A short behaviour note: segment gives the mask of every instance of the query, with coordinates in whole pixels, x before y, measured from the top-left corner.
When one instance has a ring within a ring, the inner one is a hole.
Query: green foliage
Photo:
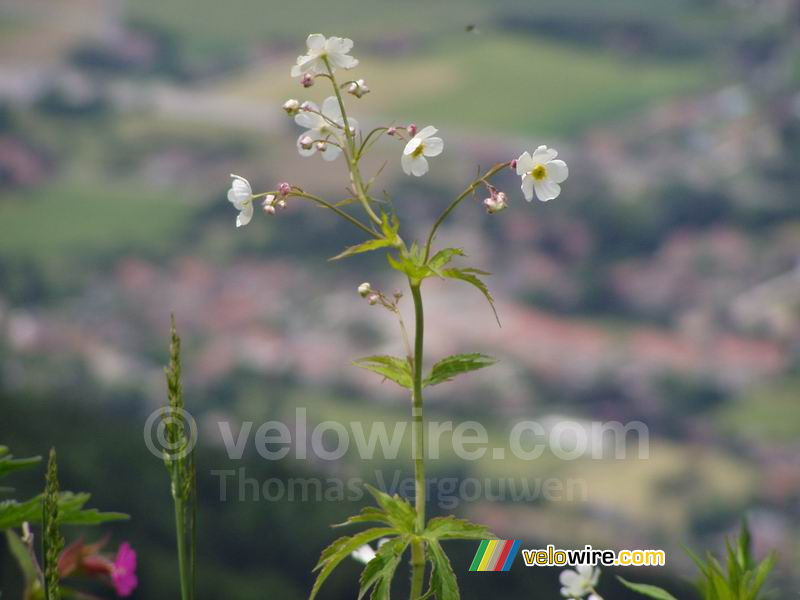
[[[436,517],[429,520],[424,535],[425,539],[434,540],[462,539],[475,540],[494,539],[496,536],[485,526],[476,524],[464,519],[457,518],[451,515],[444,517]]]
[[[761,592],[767,576],[776,564],[776,556],[772,553],[760,563],[756,563],[752,555],[750,534],[746,521],[743,520],[739,537],[733,541],[726,540],[726,557],[725,566],[708,551],[705,558],[704,560],[687,548],[684,549],[700,570],[701,576],[697,584],[698,591],[704,600],[758,600],[764,597]],[[629,588],[645,596],[659,600],[675,600],[675,598],[663,589],[649,585],[635,584],[619,578],[621,582]]]
[[[65,525],[96,525],[113,521],[126,520],[130,517],[125,513],[114,512],[101,512],[96,509],[84,509],[83,507],[92,496],[88,493],[76,493],[65,491],[58,494],[58,509],[61,523]],[[44,499],[44,494],[40,494],[35,497],[25,501],[8,500],[0,503],[0,531],[6,530],[20,526],[25,522],[36,524],[42,523],[42,511]]]
[[[39,570],[31,547],[27,546],[16,532],[9,530],[6,533],[6,538],[11,553],[23,574],[25,582],[25,589],[28,590],[40,589]]]
[[[340,563],[363,545],[374,541],[380,538],[392,536],[398,534],[393,527],[369,528],[355,535],[338,538],[323,551],[314,571],[319,571],[308,600],[314,600],[324,582]]]
[[[390,240],[383,238],[376,238],[378,239],[373,239],[354,246],[349,247],[339,254],[329,259],[329,260],[333,261],[357,254],[363,253],[387,247],[394,246]]]
[[[677,600],[675,597],[663,589],[656,586],[645,584],[639,584],[628,581],[621,577],[616,577],[620,582],[628,588],[644,596],[658,600]]]
[[[387,541],[378,549],[374,558],[368,562],[361,574],[359,582],[360,586],[358,598],[360,600],[372,589],[371,600],[389,600],[391,583],[397,568],[410,542],[408,536],[404,536]]]
[[[60,600],[61,596],[59,586],[58,557],[64,547],[64,539],[60,532],[59,500],[60,500],[56,453],[54,448],[51,448],[49,457],[42,511],[43,532],[42,537],[42,553],[44,561],[44,568],[45,600]]]
[[[423,388],[432,385],[436,385],[447,381],[451,381],[454,376],[494,365],[497,361],[493,357],[478,353],[453,355],[439,361],[433,365],[431,373],[423,380]]]
[[[428,553],[428,559],[432,566],[430,577],[430,589],[437,600],[459,600],[460,596],[456,578],[449,560],[441,546],[436,540],[430,540],[427,545]]]
[[[413,389],[413,378],[411,368],[407,360],[401,358],[388,355],[375,355],[358,359],[352,363],[358,367],[381,375],[386,379],[388,379],[409,390]]]
[[[0,479],[15,471],[29,468],[38,464],[42,461],[40,456],[21,459],[14,459],[8,447],[0,445]]]

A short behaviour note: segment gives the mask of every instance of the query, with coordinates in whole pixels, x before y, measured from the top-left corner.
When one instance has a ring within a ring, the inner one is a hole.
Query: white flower
[[[327,60],[332,70],[336,68],[351,69],[358,65],[358,60],[348,55],[353,46],[352,40],[348,38],[333,37],[327,38],[320,33],[309,35],[306,41],[308,50],[306,54],[298,57],[297,62],[291,69],[291,77],[299,77],[308,74],[314,75],[328,72],[325,61]]]
[[[363,79],[359,79],[350,83],[347,88],[347,92],[353,95],[360,99],[362,97],[371,91]]]
[[[252,191],[250,183],[244,178],[234,174],[230,174],[233,180],[227,195],[228,199],[239,212],[236,222],[236,226],[239,227],[246,225],[251,221],[253,214]]]
[[[578,565],[575,570],[566,569],[559,575],[559,580],[562,586],[561,593],[565,598],[576,599],[581,599],[587,594],[592,593],[599,580],[600,574],[600,570],[590,565]]]
[[[370,545],[366,544],[351,552],[351,557],[359,562],[366,564],[370,562],[376,556],[376,552]],[[387,538],[382,538],[377,544],[379,548],[390,540]]]
[[[307,110],[303,110],[295,116],[295,123],[308,129],[298,137],[297,144],[299,153],[303,156],[311,156],[318,150],[317,145],[321,146],[320,151],[324,159],[328,161],[335,160],[341,152],[341,148],[332,143],[318,144],[312,144],[311,141],[330,140],[342,146],[347,142],[344,132],[344,121],[336,96],[330,96],[323,102],[321,111],[314,102],[305,102]],[[355,134],[359,128],[356,119],[348,118],[350,129]]]
[[[443,150],[443,139],[436,137],[432,137],[438,130],[432,126],[427,126],[414,136],[406,145],[403,152],[401,163],[403,170],[407,175],[422,176],[430,169],[426,157],[431,157],[438,156]]]
[[[371,288],[370,283],[366,282],[364,282],[358,286],[358,292],[361,297],[364,298],[372,291]]]
[[[539,200],[544,201],[555,199],[560,193],[561,189],[559,184],[568,177],[568,168],[564,160],[555,160],[558,151],[541,144],[532,154],[526,151],[517,159],[516,170],[517,174],[522,177],[521,188],[527,201],[531,201],[535,192]]]

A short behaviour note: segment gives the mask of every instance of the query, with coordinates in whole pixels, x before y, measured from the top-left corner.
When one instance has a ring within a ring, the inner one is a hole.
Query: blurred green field
[[[162,192],[86,181],[67,179],[30,192],[6,195],[0,203],[0,254],[6,258],[29,258],[39,261],[59,261],[70,257],[91,256],[96,257],[125,250],[144,252],[157,251],[180,231],[189,210],[188,206]]]
[[[519,134],[542,133],[566,136],[592,124],[600,123],[664,98],[694,91],[714,80],[704,63],[647,59],[628,59],[544,40],[510,36],[473,36],[451,39],[428,48],[424,56],[410,55],[394,58],[367,55],[355,72],[369,83],[373,92],[358,103],[356,110],[389,116],[401,122],[410,120],[456,126],[468,131],[489,130]],[[262,101],[270,99],[276,103],[298,92],[296,83],[288,77],[289,62],[246,72],[227,86],[229,91]],[[312,88],[312,97],[318,99],[329,90]]]

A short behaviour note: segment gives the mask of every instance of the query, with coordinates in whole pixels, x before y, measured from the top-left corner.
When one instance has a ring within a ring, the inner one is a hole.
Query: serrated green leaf
[[[410,366],[407,360],[401,358],[388,355],[375,355],[358,359],[352,363],[358,367],[381,375],[386,379],[388,379],[409,390],[413,389],[413,379]]]
[[[387,260],[392,268],[406,275],[414,281],[421,281],[430,275],[430,271],[426,266],[420,265],[411,257],[401,257],[399,260],[395,258],[390,254],[387,254]]]
[[[370,589],[374,586],[373,592],[371,596],[371,600],[389,600],[391,584],[396,570],[409,543],[408,537],[401,537],[387,542],[378,549],[374,558],[368,562],[361,574],[359,582],[360,586],[358,600],[362,599]]]
[[[380,508],[370,506],[362,508],[360,512],[347,518],[344,522],[333,525],[334,528],[363,523],[382,523],[392,525],[392,523],[387,514]]]
[[[500,326],[500,321],[494,303],[494,299],[485,283],[476,275],[481,274],[486,275],[488,273],[474,269],[457,269],[453,268],[441,270],[441,274],[445,277],[464,281],[474,286],[482,293],[489,303],[497,322]]]
[[[383,238],[376,238],[354,246],[349,247],[339,254],[329,259],[331,261],[338,260],[350,256],[371,251],[382,248],[393,246],[393,244],[391,240]]]
[[[456,578],[449,560],[444,551],[438,542],[434,540],[428,542],[428,556],[433,568],[431,572],[431,587],[437,600],[460,600],[459,590]]]
[[[465,256],[464,252],[458,248],[447,248],[438,252],[429,260],[427,265],[431,272],[444,279],[444,275],[441,273],[441,269],[449,263],[456,256]]]
[[[439,361],[433,365],[431,373],[423,380],[423,387],[425,387],[449,381],[456,375],[473,371],[488,367],[494,365],[497,361],[493,357],[478,353],[453,355]]]
[[[495,539],[496,536],[485,526],[473,523],[467,520],[457,518],[451,515],[446,517],[436,517],[429,520],[425,531],[423,535],[428,539],[437,539],[441,540],[450,539],[475,539],[479,540],[490,539]]]
[[[90,494],[84,493],[61,492],[59,496],[59,522],[64,525],[95,525],[112,521],[125,520],[130,517],[126,514],[114,512],[100,512],[95,509],[82,509],[90,498]],[[36,524],[41,523],[43,495],[42,494],[23,502],[12,500],[0,502],[0,531],[21,526],[24,521]]]
[[[7,447],[3,446],[0,455],[0,480],[10,473],[35,466],[41,462],[41,457],[39,456],[20,459],[14,459]]]
[[[381,211],[381,231],[385,237],[393,242],[396,241],[397,234],[399,230],[400,224],[396,215],[390,215],[383,211]]]
[[[656,586],[645,584],[639,584],[627,581],[623,578],[618,576],[617,579],[626,587],[644,596],[658,600],[678,600],[668,592]]]
[[[396,494],[390,495],[368,484],[365,486],[384,512],[386,516],[398,532],[411,534],[415,532],[416,514],[416,510],[411,504]]]
[[[320,570],[308,600],[314,600],[324,582],[338,565],[356,549],[379,538],[394,535],[398,533],[392,528],[372,528],[357,534],[340,538],[335,541],[324,550],[314,571]]]

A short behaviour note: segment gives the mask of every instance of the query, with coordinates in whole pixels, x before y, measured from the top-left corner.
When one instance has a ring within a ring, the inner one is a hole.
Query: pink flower
[[[111,568],[111,580],[118,596],[123,597],[129,597],[138,584],[138,579],[135,572],[137,564],[137,555],[128,542],[123,542],[120,546]]]

